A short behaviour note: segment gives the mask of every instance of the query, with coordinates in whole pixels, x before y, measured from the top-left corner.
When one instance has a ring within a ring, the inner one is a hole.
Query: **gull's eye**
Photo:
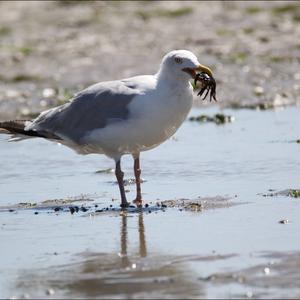
[[[174,57],[176,58],[174,59],[177,64],[182,64],[183,61],[182,58],[178,57]]]

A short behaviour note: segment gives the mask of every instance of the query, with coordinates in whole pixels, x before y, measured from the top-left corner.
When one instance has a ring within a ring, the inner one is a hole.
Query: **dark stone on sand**
[[[282,220],[281,220],[277,223],[283,224],[287,224],[290,222],[286,219]]]
[[[54,211],[57,212],[62,209],[60,207],[56,207],[55,206]]]
[[[74,214],[75,210],[75,208],[73,207],[69,207],[71,214]]]
[[[289,196],[295,198],[296,198],[300,197],[300,191],[295,189],[290,189],[288,195]]]
[[[190,121],[205,122],[212,122],[218,125],[228,123],[233,122],[234,118],[232,116],[226,115],[219,113],[211,117],[211,116],[204,115],[200,115],[196,117],[190,117],[189,119]]]
[[[89,210],[87,208],[83,207],[82,207],[79,209],[83,212],[87,212]]]
[[[94,211],[97,213],[103,212],[103,209],[99,209],[99,210]]]
[[[258,194],[261,195],[264,197],[284,196],[289,197],[295,198],[299,198],[300,196],[300,189],[288,189],[280,191],[276,192],[275,190],[270,190],[268,191],[273,191],[275,192],[263,194]]]
[[[34,212],[35,215],[39,214],[37,213],[39,212]]]

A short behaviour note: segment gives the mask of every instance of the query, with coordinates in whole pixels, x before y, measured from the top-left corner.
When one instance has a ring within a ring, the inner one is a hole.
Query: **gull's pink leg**
[[[115,174],[118,182],[121,198],[121,207],[124,208],[129,206],[129,204],[127,201],[125,193],[124,184],[123,177],[124,179],[124,174],[121,169],[121,162],[119,159],[116,163],[116,165]]]
[[[134,158],[134,171],[136,183],[136,198],[133,202],[138,206],[142,206],[142,202],[141,187],[141,182],[140,178],[141,172],[140,165],[139,154],[138,156]]]

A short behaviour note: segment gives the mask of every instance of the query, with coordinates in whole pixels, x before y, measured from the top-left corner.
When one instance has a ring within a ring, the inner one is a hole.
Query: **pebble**
[[[48,105],[48,101],[44,100],[42,100],[41,99],[40,104],[42,107],[47,107]]]
[[[26,107],[25,107],[21,109],[21,114],[24,116],[29,116],[31,113],[30,109]]]
[[[264,94],[264,90],[263,87],[259,86],[256,86],[254,89],[254,91],[255,95],[260,96]]]
[[[58,207],[55,207],[54,210],[56,212],[57,212],[62,208]]]
[[[39,212],[34,212],[35,215],[39,214],[37,213]]]
[[[295,73],[294,75],[294,79],[299,80],[300,80],[300,73]]]
[[[253,297],[253,293],[250,291],[249,290],[246,294],[247,299],[248,298],[252,298]]]
[[[11,98],[15,98],[20,97],[20,93],[18,91],[14,90],[7,90],[5,94],[7,96],[5,97]]]
[[[285,219],[281,220],[277,223],[284,224],[288,224],[289,222],[289,220]]]
[[[46,295],[49,295],[50,296],[55,294],[55,291],[51,288],[50,288],[46,290]]]
[[[267,268],[264,268],[263,272],[264,270],[264,274],[269,275],[270,273],[270,268],[266,267]]]
[[[45,88],[42,93],[44,98],[50,98],[55,96],[56,92],[53,88]]]

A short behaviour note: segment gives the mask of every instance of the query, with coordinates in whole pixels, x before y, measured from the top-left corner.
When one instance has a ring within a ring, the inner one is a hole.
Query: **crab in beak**
[[[207,67],[200,64],[195,68],[187,68],[181,69],[185,72],[191,75],[191,76],[194,80],[194,84],[196,87],[197,82],[200,81],[202,85],[201,89],[197,95],[200,96],[206,91],[206,93],[202,99],[204,100],[210,92],[210,101],[215,100],[213,101],[217,101],[216,96],[216,82],[212,74],[212,73],[211,69]]]

